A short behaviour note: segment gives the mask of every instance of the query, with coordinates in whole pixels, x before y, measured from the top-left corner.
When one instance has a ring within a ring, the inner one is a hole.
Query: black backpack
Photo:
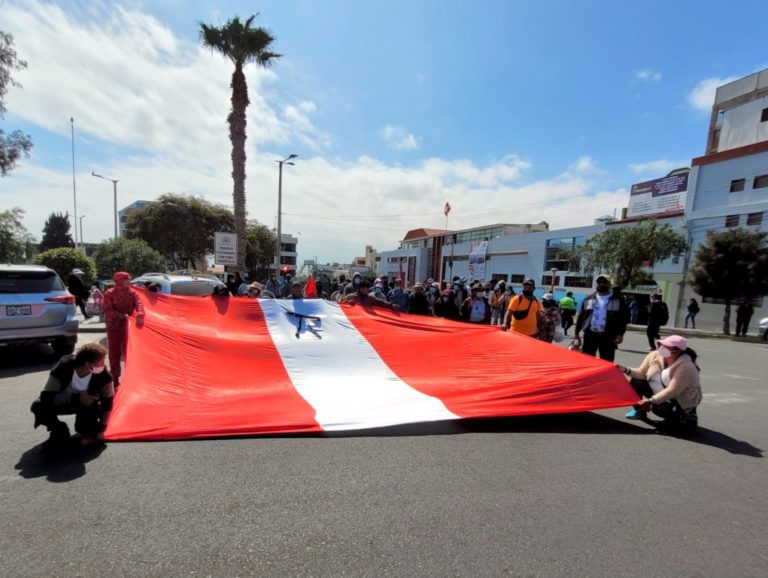
[[[662,301],[658,303],[659,315],[659,321],[661,326],[666,325],[669,321],[669,311],[666,303]]]

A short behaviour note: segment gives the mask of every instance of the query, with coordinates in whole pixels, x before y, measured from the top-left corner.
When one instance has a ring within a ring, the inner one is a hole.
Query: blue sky
[[[36,142],[33,157],[0,184],[0,205],[25,207],[27,228],[37,236],[49,211],[72,210],[70,116],[75,116],[77,180],[86,241],[99,241],[111,235],[111,186],[90,176],[91,169],[119,180],[120,206],[167,192],[192,193],[226,205],[231,199],[226,119],[230,66],[197,46],[197,21],[214,23],[260,11],[257,23],[273,30],[276,50],[286,55],[267,72],[250,68],[248,197],[250,215],[273,227],[276,213],[276,171],[273,160],[294,152],[301,158],[285,177],[284,231],[301,232],[301,258],[348,261],[370,243],[381,250],[391,249],[409,228],[445,226],[440,207],[450,200],[452,229],[496,222],[549,222],[553,228],[582,225],[626,205],[630,184],[659,176],[703,153],[714,86],[768,66],[763,39],[752,23],[763,16],[764,2],[742,2],[729,4],[727,17],[715,2],[627,2],[399,1],[395,2],[311,1],[213,2],[171,0],[150,2],[57,2],[6,0],[0,9],[0,27],[14,33],[20,55],[30,67],[18,76],[25,90],[10,93],[4,128],[23,128]]]

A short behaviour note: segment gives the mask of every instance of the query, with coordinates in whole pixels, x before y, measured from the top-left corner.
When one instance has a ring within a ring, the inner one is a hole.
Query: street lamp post
[[[74,118],[70,117],[71,127],[71,139],[72,161],[73,190],[74,206],[75,244],[76,249],[78,245],[77,217],[77,202],[76,187],[75,164],[75,151],[74,128]]]
[[[117,197],[117,186],[118,180],[110,179],[103,176],[92,171],[92,176],[105,180],[109,181],[113,183],[114,210],[114,238],[117,239],[119,235],[118,234],[118,220]]]
[[[83,249],[85,249],[84,245],[83,228],[82,219],[86,217],[86,215],[82,215],[78,217],[79,221],[80,231],[80,241],[83,246]]]
[[[290,161],[298,157],[296,154],[291,154],[285,159],[276,161],[279,166],[278,198],[277,225],[277,232],[276,251],[275,263],[276,261],[275,270],[276,276],[279,275],[281,250],[281,218],[282,210],[281,212],[282,200],[282,170],[284,164],[292,165],[296,164]]]

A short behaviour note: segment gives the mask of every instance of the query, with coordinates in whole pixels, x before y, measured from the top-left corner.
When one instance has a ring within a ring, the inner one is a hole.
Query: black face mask
[[[534,292],[531,288],[531,290],[527,290],[525,288],[522,292],[524,296],[528,297],[532,297]]]
[[[596,288],[598,292],[602,294],[610,292],[610,285],[601,283],[597,284]]]

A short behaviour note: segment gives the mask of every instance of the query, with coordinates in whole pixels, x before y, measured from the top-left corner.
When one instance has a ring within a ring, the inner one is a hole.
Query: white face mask
[[[98,374],[102,373],[105,369],[105,365],[100,365],[102,366],[92,366],[91,369],[91,373],[94,374]]]
[[[666,358],[667,357],[671,357],[672,353],[668,348],[664,346],[660,346],[658,350],[659,355]]]

